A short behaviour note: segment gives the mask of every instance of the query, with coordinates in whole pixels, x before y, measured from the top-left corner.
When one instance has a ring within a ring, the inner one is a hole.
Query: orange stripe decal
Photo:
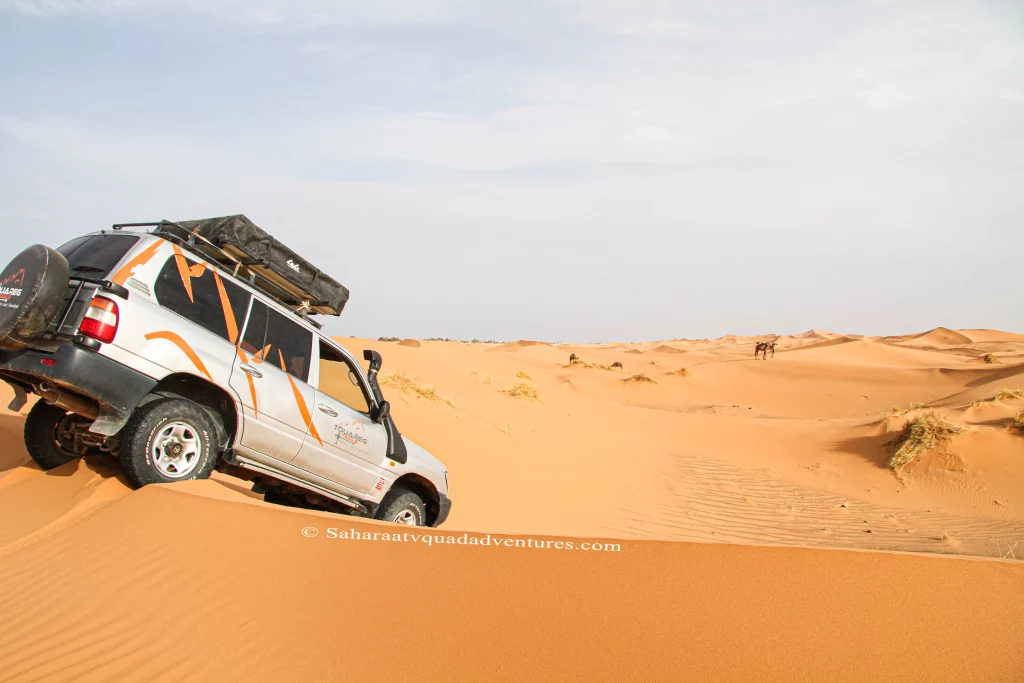
[[[238,341],[238,327],[224,283],[216,270],[213,270],[214,277],[222,308],[229,340],[233,345]]]
[[[323,446],[323,442],[314,425],[308,408],[300,391],[293,380],[291,375],[287,373],[285,363],[280,349],[278,349],[278,353],[282,370],[284,371],[292,389],[294,397],[300,413],[311,434],[317,439],[321,446]]]
[[[191,302],[194,303],[194,297],[191,282],[191,278],[190,269],[186,258],[180,248],[176,245],[172,245],[174,251],[177,268],[185,290]]]
[[[258,410],[256,390],[253,377],[247,373],[243,373],[246,375],[247,382],[251,393],[252,405],[254,415],[254,419],[258,419]],[[243,363],[248,363],[249,360],[244,350],[240,346],[236,349]]]
[[[201,277],[205,271],[207,266],[202,262],[190,266],[187,259],[181,250],[177,245],[171,244],[175,254],[175,259],[178,271],[182,281],[185,290],[191,302],[194,303],[193,288],[192,290],[191,279]]]
[[[177,346],[184,353],[200,372],[212,381],[214,381],[210,373],[194,350],[178,334],[168,331],[159,331],[144,335],[146,340],[163,339],[169,341]]]
[[[164,243],[162,240],[157,240],[118,270],[116,274],[110,278],[110,281],[123,286],[127,279],[133,275],[135,268],[145,265],[159,250]]]
[[[264,348],[253,355],[253,363],[263,363],[272,345],[268,343]]]

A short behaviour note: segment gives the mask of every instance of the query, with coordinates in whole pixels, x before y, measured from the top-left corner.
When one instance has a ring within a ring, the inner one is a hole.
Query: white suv
[[[23,407],[28,392],[40,395],[24,423],[28,453],[46,470],[86,454],[109,452],[119,457],[128,480],[135,486],[208,477],[215,467],[252,480],[269,501],[331,509],[410,525],[439,526],[449,514],[448,472],[442,463],[399,433],[375,377],[382,361],[376,351],[363,351],[368,371],[308,317],[311,312],[340,313],[349,292],[317,270],[310,281],[299,281],[298,274],[316,269],[270,237],[271,256],[253,256],[245,240],[210,241],[203,220],[184,225],[162,221],[145,233],[137,223],[80,237],[55,250],[38,244],[25,250],[0,274],[0,377],[16,390],[11,409]],[[339,303],[314,299],[325,281],[344,293]],[[240,216],[210,221],[245,220]]]

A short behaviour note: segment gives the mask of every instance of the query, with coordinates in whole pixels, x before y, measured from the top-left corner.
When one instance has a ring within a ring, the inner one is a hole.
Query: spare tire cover
[[[0,273],[0,347],[21,348],[42,334],[54,319],[61,308],[67,294],[70,274],[68,262],[63,255],[44,245],[34,245],[21,252]]]

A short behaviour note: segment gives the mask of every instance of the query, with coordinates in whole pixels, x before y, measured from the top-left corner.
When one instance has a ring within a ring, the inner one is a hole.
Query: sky
[[[797,333],[813,327],[861,334],[902,334],[943,326],[1024,330],[1024,4],[1016,0],[489,0],[0,0],[0,234],[11,258],[29,243],[57,244],[116,222],[189,219],[242,213],[352,290],[344,314],[324,322],[339,335],[593,342]]]

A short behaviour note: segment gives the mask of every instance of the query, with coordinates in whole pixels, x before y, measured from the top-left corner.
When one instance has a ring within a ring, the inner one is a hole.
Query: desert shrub
[[[396,371],[386,372],[379,374],[379,384],[394,387],[406,393],[411,393],[416,396],[432,402],[444,403],[455,409],[454,403],[450,400],[438,394],[435,387],[431,385],[419,385],[403,371],[400,370]]]
[[[624,379],[623,382],[628,383],[643,383],[656,384],[657,382],[649,377],[641,373],[638,373]]]
[[[988,364],[996,364],[1000,363],[1000,362],[993,353],[987,353],[982,356],[982,361]]]
[[[400,338],[396,337],[378,337],[377,341],[388,342],[395,342],[400,341]]]
[[[527,380],[531,380],[531,378],[526,372],[522,371],[521,371],[517,373],[516,377]]]
[[[918,416],[908,422],[900,434],[888,444],[895,448],[889,462],[889,467],[899,475],[905,467],[939,446],[968,431],[965,426],[951,422],[935,411],[929,411]]]
[[[669,375],[685,377],[690,376],[690,371],[685,367],[680,367],[679,369],[667,373],[665,373]]]
[[[518,381],[511,386],[501,390],[504,393],[512,397],[530,400],[540,400],[540,392],[538,387],[532,383],[527,381]]]
[[[1001,388],[994,394],[993,399],[995,401],[1003,401],[1017,399],[1024,397],[1024,390],[1017,388]]]

